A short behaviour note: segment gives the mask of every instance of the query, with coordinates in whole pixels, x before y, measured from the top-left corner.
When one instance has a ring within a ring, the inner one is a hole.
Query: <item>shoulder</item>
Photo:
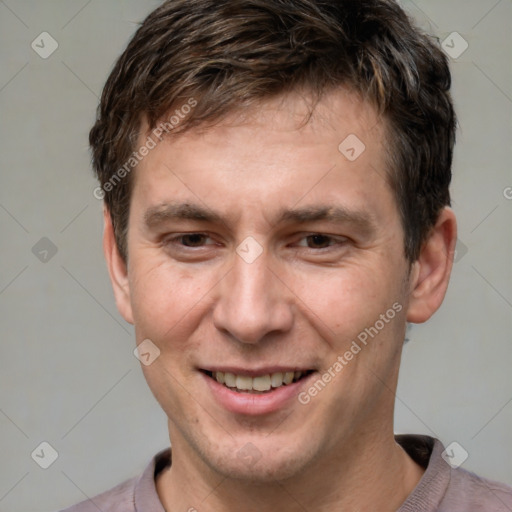
[[[459,468],[450,470],[450,481],[444,499],[442,503],[446,510],[470,510],[466,508],[461,508],[461,504],[470,507],[471,512],[485,512],[489,511],[498,512],[509,512],[512,508],[512,487],[499,482],[483,478],[469,471]]]
[[[512,512],[512,488],[502,483],[483,478],[463,468],[454,466],[450,462],[453,455],[453,448],[448,452],[440,441],[432,437],[421,435],[397,435],[396,439],[414,461],[424,468],[425,472],[416,487],[399,510],[401,512]]]
[[[158,496],[155,483],[155,477],[167,467],[171,465],[171,452],[170,448],[166,448],[155,455],[150,461],[141,475],[127,480],[108,491],[61,511],[62,512],[133,512],[145,510],[153,512],[165,512]]]
[[[101,494],[93,498],[88,499],[60,512],[98,512],[99,509],[103,512],[135,512],[134,490],[138,478],[132,478]]]

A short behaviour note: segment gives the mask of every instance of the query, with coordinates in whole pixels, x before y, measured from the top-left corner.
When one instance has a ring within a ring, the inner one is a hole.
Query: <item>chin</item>
[[[254,440],[241,443],[241,448],[237,449],[234,457],[232,448],[223,449],[218,447],[224,453],[210,453],[202,453],[203,460],[217,473],[224,477],[253,484],[265,484],[288,479],[298,476],[310,466],[314,455],[311,443],[306,443],[307,450],[300,443],[290,438],[286,447],[282,443],[274,444],[262,441]]]

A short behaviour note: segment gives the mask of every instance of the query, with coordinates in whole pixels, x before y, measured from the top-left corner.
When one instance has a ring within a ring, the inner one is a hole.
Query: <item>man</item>
[[[455,125],[447,61],[435,42],[414,27],[398,5],[392,0],[244,0],[168,0],[146,19],[115,66],[104,89],[96,123],[90,134],[94,167],[101,183],[95,193],[104,199],[104,250],[119,312],[135,327],[139,356],[149,386],[168,417],[171,450],[160,451],[142,475],[68,511],[286,511],[512,511],[512,489],[447,465],[440,441],[424,436],[393,436],[393,407],[406,322],[425,323],[441,305],[449,282],[456,239],[456,224],[449,193]]]

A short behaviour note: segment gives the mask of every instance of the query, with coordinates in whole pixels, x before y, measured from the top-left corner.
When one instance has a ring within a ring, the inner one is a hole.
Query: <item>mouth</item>
[[[295,370],[267,373],[252,376],[228,372],[201,370],[205,375],[230,390],[242,394],[266,394],[283,387],[288,386],[308,377],[315,370]]]

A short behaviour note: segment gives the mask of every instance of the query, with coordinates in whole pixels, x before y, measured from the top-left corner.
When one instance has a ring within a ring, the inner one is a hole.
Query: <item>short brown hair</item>
[[[444,206],[450,204],[449,189],[456,120],[449,92],[451,80],[447,59],[439,47],[439,43],[416,28],[398,4],[392,0],[167,0],[146,18],[116,63],[105,85],[97,113],[97,119],[89,137],[95,169],[113,222],[117,245],[123,258],[127,258],[126,235],[133,176],[120,168],[130,159],[144,121],[152,131],[175,108],[195,98],[194,108],[176,128],[181,132],[197,126],[216,122],[229,113],[269,97],[305,88],[317,98],[333,87],[346,86],[374,105],[387,121],[390,163],[388,181],[396,197],[404,233],[404,254],[411,263],[418,258],[421,246]],[[122,178],[112,184],[112,178],[118,170]]]

